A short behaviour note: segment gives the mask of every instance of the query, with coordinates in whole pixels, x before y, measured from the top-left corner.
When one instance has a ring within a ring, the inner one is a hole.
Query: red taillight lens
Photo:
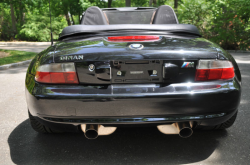
[[[195,80],[198,81],[219,80],[222,79],[230,79],[234,77],[234,69],[232,63],[229,61],[211,60],[200,60],[196,71],[196,76]]]
[[[35,78],[37,82],[43,83],[60,84],[79,84],[79,83],[75,69],[74,63],[64,63],[60,64],[50,64],[39,66],[37,70]]]
[[[115,36],[113,37],[108,37],[108,41],[119,42],[129,42],[144,41],[157,41],[161,38],[158,36]]]

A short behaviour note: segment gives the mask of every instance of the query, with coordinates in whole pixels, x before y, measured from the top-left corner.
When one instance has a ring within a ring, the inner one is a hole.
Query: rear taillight
[[[138,41],[136,42],[141,41],[157,41],[161,38],[158,36],[115,36],[113,37],[108,37],[108,41],[115,42],[134,42]]]
[[[61,84],[79,84],[79,83],[75,69],[75,67],[74,63],[62,63],[58,64],[52,63],[54,64],[47,64],[39,66],[36,72],[35,79],[38,82],[42,83]]]
[[[231,62],[230,61],[222,60],[200,60],[198,65],[196,69],[196,76],[195,80],[198,81],[206,81],[213,80],[228,79],[232,79],[234,76],[234,68]]]

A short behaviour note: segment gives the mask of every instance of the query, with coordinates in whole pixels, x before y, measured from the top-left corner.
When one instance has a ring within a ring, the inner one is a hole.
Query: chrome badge
[[[75,60],[83,60],[83,57],[85,56],[81,55],[70,55],[68,56],[61,56],[60,59],[62,61]]]
[[[194,62],[183,62],[183,66],[182,64],[181,68],[194,68]]]
[[[135,50],[140,50],[144,48],[145,47],[141,44],[133,44],[129,45],[129,48]]]
[[[88,66],[89,71],[91,71],[91,72],[95,70],[95,65],[91,64]]]

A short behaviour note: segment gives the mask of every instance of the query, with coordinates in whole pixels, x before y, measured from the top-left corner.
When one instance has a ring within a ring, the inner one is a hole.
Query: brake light
[[[59,84],[79,84],[78,78],[75,70],[75,66],[74,63],[64,63],[58,64],[52,63],[54,64],[47,64],[39,66],[36,72],[35,79],[38,82],[42,83]]]
[[[198,81],[219,80],[222,79],[230,79],[234,77],[234,68],[231,62],[230,61],[222,60],[200,60],[198,65],[196,69],[196,76],[195,80]]]
[[[115,36],[113,37],[108,37],[108,41],[117,42],[129,42],[144,41],[157,41],[161,38],[158,36]]]

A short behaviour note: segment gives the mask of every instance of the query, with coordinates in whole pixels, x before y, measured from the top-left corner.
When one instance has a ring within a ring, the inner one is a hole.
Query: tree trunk
[[[20,14],[19,12],[20,18],[20,22],[21,28],[24,23],[25,15],[25,13],[23,13],[24,5],[23,5],[21,0],[19,2]]]
[[[3,27],[4,19],[4,12],[2,9],[2,12],[0,16],[0,27],[2,28]],[[2,29],[0,29],[0,33],[1,31],[0,35],[0,39],[4,39],[4,34]]]
[[[174,0],[174,8],[177,12],[178,4],[178,0]]]
[[[157,0],[153,0],[153,6],[156,7],[157,5]]]
[[[23,15],[22,19],[23,25],[25,22],[25,18],[26,14],[24,12]]]
[[[69,26],[71,26],[72,25],[70,20],[69,15],[67,12],[65,15],[68,25]]]
[[[75,25],[75,23],[72,13],[71,16],[71,20],[72,18],[73,25]]]
[[[112,4],[112,0],[108,0],[108,8],[111,8]]]
[[[149,0],[149,5],[151,8],[153,0]]]
[[[17,31],[16,26],[16,18],[14,12],[14,8],[12,2],[12,0],[10,0],[11,15],[12,23],[12,27],[13,37],[14,39]]]
[[[131,7],[131,0],[126,0],[126,7]]]
[[[79,20],[79,24],[81,24],[81,18],[82,14],[79,14],[79,18],[78,16]]]

